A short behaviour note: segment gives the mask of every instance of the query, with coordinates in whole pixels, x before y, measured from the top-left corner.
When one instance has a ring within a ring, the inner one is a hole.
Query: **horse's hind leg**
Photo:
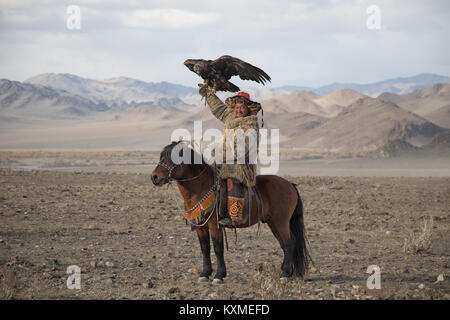
[[[212,273],[212,269],[210,251],[210,238],[209,229],[206,227],[196,227],[196,231],[198,235],[199,240],[202,254],[203,258],[203,268],[201,274],[200,272],[200,277],[203,278],[208,278]]]
[[[281,266],[282,272],[282,277],[288,277],[292,276],[293,272],[293,250],[294,250],[292,241],[290,241],[290,235],[289,224],[283,223],[279,223],[272,220],[268,224],[272,232],[278,241],[282,250],[283,250],[284,256],[283,261]]]
[[[217,270],[214,279],[213,284],[222,283],[224,278],[226,277],[226,267],[224,257],[224,243],[223,230],[222,228],[212,227],[210,230],[217,262]]]

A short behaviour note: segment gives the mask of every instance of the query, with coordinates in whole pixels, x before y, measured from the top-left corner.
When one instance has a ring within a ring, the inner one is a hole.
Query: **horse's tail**
[[[294,273],[302,278],[305,274],[308,268],[310,257],[307,247],[307,240],[304,225],[303,208],[303,204],[298,191],[295,184],[292,184],[296,190],[297,194],[297,204],[292,215],[289,223],[290,227],[290,240],[293,248],[292,257],[293,261]]]

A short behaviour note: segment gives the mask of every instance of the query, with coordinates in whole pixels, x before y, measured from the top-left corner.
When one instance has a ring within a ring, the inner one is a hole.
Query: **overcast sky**
[[[90,78],[97,79],[125,76],[147,81],[166,81],[193,86],[200,80],[182,64],[186,58],[214,59],[225,54],[235,56],[262,68],[273,78],[271,86],[294,85],[316,87],[334,82],[352,82],[365,83],[426,72],[450,76],[450,0],[368,1],[358,0],[340,1],[336,0],[294,1],[255,0],[221,1],[133,1],[129,0],[103,1],[0,0],[0,78],[22,81],[40,73],[71,73]],[[81,30],[67,28],[68,5],[79,5],[81,17]],[[377,5],[380,10],[381,29],[370,30],[366,25],[371,16],[366,9],[371,5]]]

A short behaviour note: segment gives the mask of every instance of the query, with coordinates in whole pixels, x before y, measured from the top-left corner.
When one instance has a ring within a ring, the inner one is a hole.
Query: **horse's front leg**
[[[213,284],[219,284],[223,282],[223,280],[226,276],[226,267],[224,257],[224,243],[223,230],[220,226],[218,229],[216,223],[212,223],[210,230],[217,262],[217,269],[216,273],[214,277]]]
[[[210,236],[209,229],[206,227],[196,227],[196,231],[198,235],[199,240],[202,254],[203,258],[203,268],[201,273],[200,274],[200,279],[204,278],[208,278],[212,273],[212,269],[210,251]]]

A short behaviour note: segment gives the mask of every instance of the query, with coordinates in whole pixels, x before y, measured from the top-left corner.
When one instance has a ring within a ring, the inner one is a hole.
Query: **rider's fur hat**
[[[261,104],[257,102],[250,100],[250,96],[248,93],[244,92],[239,92],[236,96],[230,97],[225,100],[225,103],[230,106],[234,108],[235,104],[239,102],[244,103],[249,109],[249,115],[256,115],[261,109]]]

